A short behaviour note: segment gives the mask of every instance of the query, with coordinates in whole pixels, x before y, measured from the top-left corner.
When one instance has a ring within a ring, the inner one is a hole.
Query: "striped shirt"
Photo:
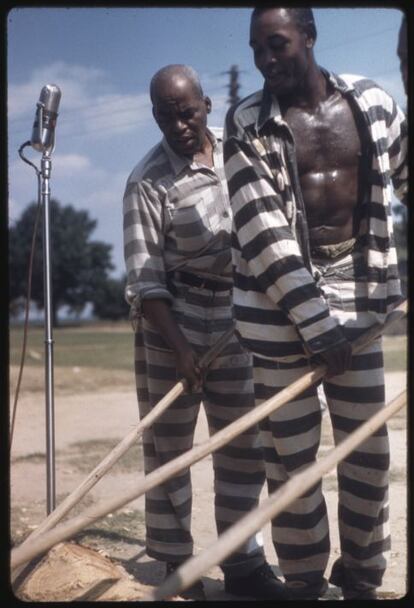
[[[222,129],[209,129],[208,134],[213,144],[214,169],[175,154],[165,139],[153,147],[132,172],[127,181],[123,202],[123,218],[124,252],[127,272],[126,299],[139,312],[142,299],[164,298],[171,301],[172,297],[167,285],[167,274],[175,270],[185,271],[201,277],[227,282],[232,286],[231,242],[231,213],[223,162]]]
[[[278,102],[265,88],[230,108],[226,120],[224,151],[225,165],[233,216],[232,249],[234,272],[234,309],[239,335],[249,350],[261,356],[293,361],[307,352],[318,353],[343,341],[342,331],[332,316],[313,278],[306,216],[295,156],[295,143],[289,126],[282,118]],[[359,201],[361,212],[359,242],[363,248],[367,269],[366,293],[357,303],[357,309],[370,311],[380,322],[401,295],[392,225],[391,202],[392,189],[401,201],[407,195],[407,126],[405,117],[392,98],[375,83],[360,76],[346,75],[338,76],[322,69],[335,89],[340,91],[353,107],[366,161],[367,187],[363,200]]]

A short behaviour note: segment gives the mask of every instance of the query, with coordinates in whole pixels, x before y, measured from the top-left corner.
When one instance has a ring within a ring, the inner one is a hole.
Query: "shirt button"
[[[277,183],[279,190],[283,190],[285,186],[285,184],[283,176],[281,172],[279,172],[276,177]]]
[[[223,217],[228,217],[229,216],[229,212],[228,211],[224,211],[223,213]]]

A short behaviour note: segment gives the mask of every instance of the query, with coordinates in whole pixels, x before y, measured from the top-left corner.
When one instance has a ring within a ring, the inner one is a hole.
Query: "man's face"
[[[268,9],[252,17],[250,32],[250,45],[254,54],[255,65],[262,74],[270,91],[280,97],[291,94],[301,86],[309,64],[309,55],[315,41],[299,29],[293,18],[286,9]]]
[[[178,154],[186,156],[192,156],[202,148],[206,139],[207,116],[211,109],[211,103],[208,97],[201,97],[191,82],[182,78],[173,78],[159,86],[153,100],[153,115],[159,127],[172,149]]]
[[[397,53],[400,60],[400,69],[403,81],[405,92],[407,95],[408,79],[408,59],[407,36],[407,26],[403,23],[400,28],[399,35]]]

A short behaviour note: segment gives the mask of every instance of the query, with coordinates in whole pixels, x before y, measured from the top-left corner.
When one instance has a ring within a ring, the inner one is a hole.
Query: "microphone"
[[[61,96],[61,92],[58,86],[54,84],[47,84],[41,90],[32,131],[31,139],[30,143],[32,147],[40,152],[44,152],[50,148],[54,148],[54,140],[56,121],[58,114],[58,109]]]

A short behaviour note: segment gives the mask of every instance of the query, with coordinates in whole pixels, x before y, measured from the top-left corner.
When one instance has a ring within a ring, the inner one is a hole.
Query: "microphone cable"
[[[12,412],[9,444],[10,452],[12,445],[18,399],[23,372],[26,353],[29,314],[31,294],[33,264],[36,240],[41,208],[41,173],[34,163],[28,160],[23,154],[23,149],[32,143],[27,141],[20,146],[18,151],[20,158],[35,169],[38,182],[38,187],[37,208],[33,232],[30,254],[28,276],[27,292],[25,306],[24,328],[23,335],[23,340],[19,371],[14,400]]]

